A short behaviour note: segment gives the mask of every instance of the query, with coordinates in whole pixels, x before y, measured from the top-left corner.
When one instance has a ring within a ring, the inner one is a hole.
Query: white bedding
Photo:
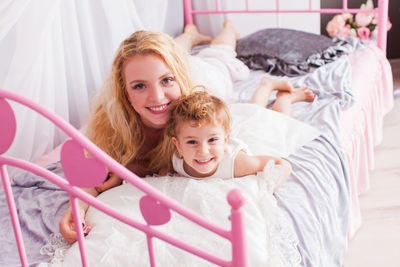
[[[253,104],[244,103],[230,104],[230,109],[232,116],[231,136],[239,138],[249,146],[249,150],[255,155],[271,155],[285,158],[292,154],[298,149],[320,135],[320,131],[309,125],[285,115]],[[306,104],[312,105],[311,102]]]
[[[244,191],[246,199],[245,212],[246,232],[251,266],[299,266],[300,257],[296,245],[297,241],[283,211],[277,206],[275,198],[267,188],[271,187],[270,183],[276,175],[275,168],[272,163],[262,174],[233,179],[191,179],[180,177],[148,177],[146,181],[167,195],[226,229],[230,229],[230,207],[226,200],[227,193],[234,188],[239,188]],[[255,154],[266,154],[286,157],[319,135],[315,128],[281,114],[248,104],[235,104],[231,106],[233,120],[231,134],[242,139]],[[145,234],[114,219],[93,208],[89,208],[86,220],[93,228],[86,238],[90,266],[149,266]],[[172,211],[171,221],[157,228],[181,239],[229,260],[231,256],[231,247],[228,241],[199,227]],[[101,194],[98,198],[119,210],[143,222],[138,203],[144,194],[130,184],[124,184]],[[208,266],[212,264],[156,239],[154,241],[156,259],[160,266]],[[78,244],[76,243],[64,253],[60,249],[56,254],[62,257],[55,257],[52,266],[75,266],[80,260]],[[63,262],[59,262],[59,258],[63,258]]]

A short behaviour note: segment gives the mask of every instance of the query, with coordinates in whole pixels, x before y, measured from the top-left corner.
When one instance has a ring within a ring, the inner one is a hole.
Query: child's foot
[[[230,29],[235,33],[235,37],[237,41],[238,40],[240,39],[240,35],[232,21],[228,20],[225,20],[223,24],[224,28],[229,29]]]
[[[309,86],[301,88],[295,88],[293,93],[289,93],[287,92],[281,91],[277,93],[277,97],[281,96],[284,94],[290,95],[291,103],[302,102],[302,101],[307,102],[313,102],[315,97],[315,95],[313,91],[311,90],[309,90]]]
[[[199,45],[202,44],[209,43],[212,41],[212,37],[211,37],[207,35],[200,34],[195,24],[187,24],[184,29],[184,33],[190,35],[191,37],[192,42],[193,46]]]

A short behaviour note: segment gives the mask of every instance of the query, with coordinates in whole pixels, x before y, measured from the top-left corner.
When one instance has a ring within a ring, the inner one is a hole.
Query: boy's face
[[[206,177],[212,175],[216,170],[225,152],[229,136],[225,131],[221,125],[205,124],[198,127],[195,127],[193,122],[189,121],[180,124],[177,138],[172,138],[173,141],[178,151],[184,160],[184,170],[190,175],[194,177]]]

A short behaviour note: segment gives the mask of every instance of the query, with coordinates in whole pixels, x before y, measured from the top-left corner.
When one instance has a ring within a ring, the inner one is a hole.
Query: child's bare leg
[[[310,90],[307,89],[310,87],[305,87],[301,88],[296,88],[294,92],[292,93],[282,91],[277,93],[277,98],[272,107],[272,110],[279,112],[280,112],[289,116],[291,115],[292,108],[292,104],[298,102],[302,101],[309,102],[313,102],[315,97],[314,93]]]
[[[194,24],[189,24],[185,26],[184,31],[183,33],[176,37],[175,36],[175,41],[179,44],[185,49],[189,52],[194,46],[206,43],[210,43],[213,39],[211,37],[206,35],[200,34],[197,28]]]
[[[262,78],[258,87],[253,94],[250,100],[250,103],[256,104],[262,106],[262,107],[266,107],[268,103],[269,97],[272,91],[275,90],[289,92],[293,92],[294,90],[290,82],[286,80],[273,79],[273,78],[266,76]]]
[[[240,37],[237,31],[237,30],[232,22],[228,20],[227,19],[224,23],[222,31],[215,37],[211,43],[212,44],[222,44],[230,46],[235,50],[236,48],[236,42]]]

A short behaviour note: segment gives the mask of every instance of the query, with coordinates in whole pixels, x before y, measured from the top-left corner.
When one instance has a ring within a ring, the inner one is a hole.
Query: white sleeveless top
[[[219,164],[216,171],[213,175],[209,176],[211,178],[221,178],[225,179],[234,177],[234,162],[237,155],[239,151],[243,150],[247,153],[249,153],[247,145],[240,140],[235,138],[229,138],[228,145],[223,157]],[[188,177],[192,176],[188,175],[184,169],[183,163],[183,159],[178,157],[175,152],[172,159],[172,161],[174,170],[181,176]]]

